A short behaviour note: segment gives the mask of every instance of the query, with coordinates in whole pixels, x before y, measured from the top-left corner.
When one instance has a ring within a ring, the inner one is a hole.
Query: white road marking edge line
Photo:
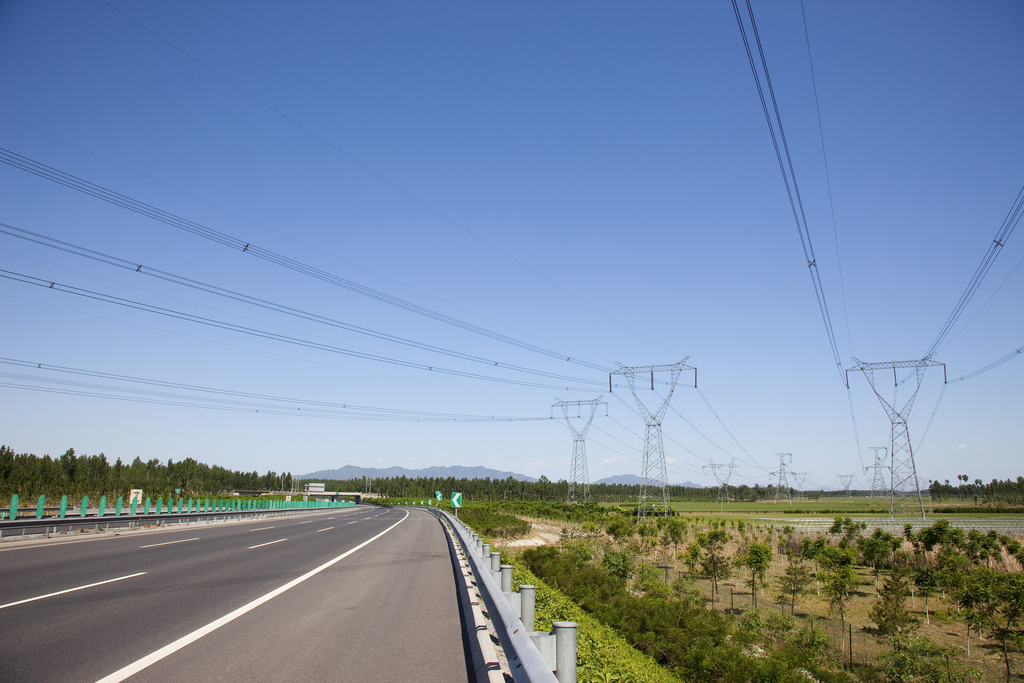
[[[1,609],[56,596],[72,592],[102,585],[118,581],[143,575],[148,572],[138,572],[138,573],[106,580],[90,584],[63,590],[47,594],[0,605]]]
[[[387,529],[333,559],[255,600],[165,646],[127,666],[101,679],[96,683],[119,683],[224,625],[234,620],[330,567],[386,534],[408,518],[410,512],[406,511],[406,516]]]

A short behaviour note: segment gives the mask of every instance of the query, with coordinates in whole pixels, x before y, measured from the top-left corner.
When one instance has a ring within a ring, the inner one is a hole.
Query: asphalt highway
[[[141,681],[196,680],[241,681],[463,681],[468,679],[465,647],[451,562],[443,530],[432,514],[416,509],[383,509],[363,505],[300,516],[130,532],[85,540],[57,540],[0,546],[0,681]]]

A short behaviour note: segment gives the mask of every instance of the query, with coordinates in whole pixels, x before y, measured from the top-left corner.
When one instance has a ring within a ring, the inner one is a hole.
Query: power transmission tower
[[[798,500],[803,501],[805,500],[804,483],[809,473],[807,472],[789,472],[792,477],[793,475],[796,486]]]
[[[774,503],[778,504],[780,497],[787,499],[792,505],[792,495],[790,485],[788,479],[788,474],[792,474],[791,472],[787,473],[787,457],[791,465],[793,456],[789,453],[775,453],[780,459],[780,465],[779,469],[770,473],[771,476],[777,479],[777,485]]]
[[[853,371],[862,372],[891,421],[890,460],[890,523],[901,517],[925,518],[923,503],[907,423],[912,408],[921,387],[926,369],[931,366],[943,366],[945,384],[945,364],[932,361],[930,356],[919,360],[866,363],[854,358],[856,365],[846,370],[847,382],[849,387],[848,372]],[[897,378],[896,369],[911,369],[912,373],[903,381],[916,380],[911,394],[901,408],[897,408],[896,392],[900,383]],[[888,400],[880,393],[875,381],[875,371],[892,370],[894,382],[893,400]]]
[[[888,452],[888,447],[882,446],[869,448],[875,452],[874,463],[870,468],[864,468],[865,475],[869,470],[873,470],[870,499],[869,500],[869,505],[873,505],[873,498],[877,495],[880,497],[888,497],[888,492],[883,472],[887,467],[886,463]]]
[[[573,451],[568,483],[567,504],[590,501],[588,471],[585,447],[586,436],[597,410],[598,405],[608,405],[598,397],[597,399],[576,401],[563,401],[559,399],[551,408],[557,407],[561,408],[565,421],[573,437]],[[590,413],[582,427],[578,428],[572,423],[569,411],[570,407],[577,407],[578,417],[582,417],[581,409],[585,406],[590,407]]]
[[[618,362],[619,369],[609,375],[609,388],[611,392],[613,374],[623,375],[629,386],[645,423],[645,431],[641,473],[641,485],[638,504],[638,516],[643,519],[648,513],[668,515],[671,509],[669,501],[667,473],[662,432],[662,421],[680,376],[684,370],[694,370],[694,386],[696,386],[696,368],[686,365],[687,357],[681,361],[673,364],[642,366],[626,366]],[[652,412],[646,407],[637,394],[635,380],[637,375],[650,375],[651,390],[654,391],[654,374],[669,372],[668,391],[657,410]],[[656,481],[661,488],[661,501],[656,500],[649,491]]]
[[[844,487],[845,497],[851,497],[850,488],[852,482],[855,478],[855,474],[850,474],[848,475],[837,475],[836,479],[837,478]]]
[[[718,490],[716,502],[720,502],[720,507],[724,512],[724,503],[729,501],[728,487],[728,483],[732,473],[736,466],[734,462],[730,461],[729,463],[710,463],[701,468],[706,472],[710,471],[713,475],[718,483]]]

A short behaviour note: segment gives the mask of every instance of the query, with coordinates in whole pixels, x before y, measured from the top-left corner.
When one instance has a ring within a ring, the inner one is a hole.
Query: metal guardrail
[[[135,514],[75,516],[34,518],[20,518],[13,520],[0,520],[0,538],[12,536],[42,535],[48,537],[50,533],[88,529],[133,528],[145,525],[158,524],[162,525],[250,518],[256,517],[301,515],[316,512],[329,512],[345,508],[292,508],[288,509],[181,513],[167,513],[144,515]]]
[[[554,634],[533,632],[533,590],[512,594],[512,567],[508,565],[500,566],[500,554],[490,552],[490,546],[483,543],[468,526],[447,512],[437,511],[449,521],[466,553],[477,581],[477,585],[506,657],[514,680],[518,683],[576,683],[576,624],[571,622],[554,622]],[[518,611],[513,601],[520,603]],[[521,618],[517,613],[520,609],[523,613]]]

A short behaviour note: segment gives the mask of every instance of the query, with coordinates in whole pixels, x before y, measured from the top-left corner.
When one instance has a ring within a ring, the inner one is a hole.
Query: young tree
[[[841,518],[836,517],[828,532],[830,535],[839,536],[839,546],[844,548],[856,545],[858,539],[862,531],[866,530],[866,523],[853,521],[851,517]]]
[[[691,576],[695,575],[701,559],[700,547],[696,541],[693,541],[688,544],[685,550],[681,555],[684,562]]]
[[[1024,574],[1018,573],[997,575],[996,582],[996,589],[997,607],[993,621],[994,630],[1001,643],[1006,669],[1006,682],[1010,683],[1011,673],[1008,644],[1013,642],[1019,650],[1024,644],[1024,633],[1021,628],[1024,617]]]
[[[787,600],[791,603],[791,615],[795,615],[795,604],[798,596],[804,593],[812,579],[811,575],[807,567],[802,563],[792,561],[786,568],[784,574],[778,578],[780,603],[784,605]]]
[[[730,563],[725,556],[724,547],[731,537],[725,530],[715,529],[697,535],[697,542],[704,554],[701,560],[701,566],[704,574],[710,578],[712,583],[713,600],[717,603],[719,581],[729,577],[731,573]]]
[[[893,570],[892,574],[886,581],[883,587],[878,593],[878,597],[870,612],[870,616],[881,634],[893,638],[901,635],[912,625],[913,620],[905,604],[910,591],[905,571]]]
[[[857,577],[854,567],[855,552],[850,548],[842,548],[835,546],[826,546],[818,555],[818,560],[822,570],[826,595],[829,600],[829,611],[839,613],[844,631],[845,631],[845,619],[849,602],[849,593],[857,583]],[[845,653],[845,638],[843,644],[841,651]]]
[[[938,578],[936,568],[925,565],[918,567],[912,578],[917,589],[917,593],[923,596],[925,600],[926,624],[930,624],[930,617],[928,600],[938,587]]]
[[[665,526],[663,533],[663,541],[666,546],[670,543],[673,547],[673,557],[678,557],[678,545],[682,540],[687,529],[687,525],[685,521],[677,518],[670,518]]]
[[[744,555],[742,565],[750,571],[750,577],[749,581],[751,588],[753,609],[757,609],[757,589],[759,580],[763,585],[767,570],[771,563],[771,548],[767,542],[754,542],[749,544]]]

